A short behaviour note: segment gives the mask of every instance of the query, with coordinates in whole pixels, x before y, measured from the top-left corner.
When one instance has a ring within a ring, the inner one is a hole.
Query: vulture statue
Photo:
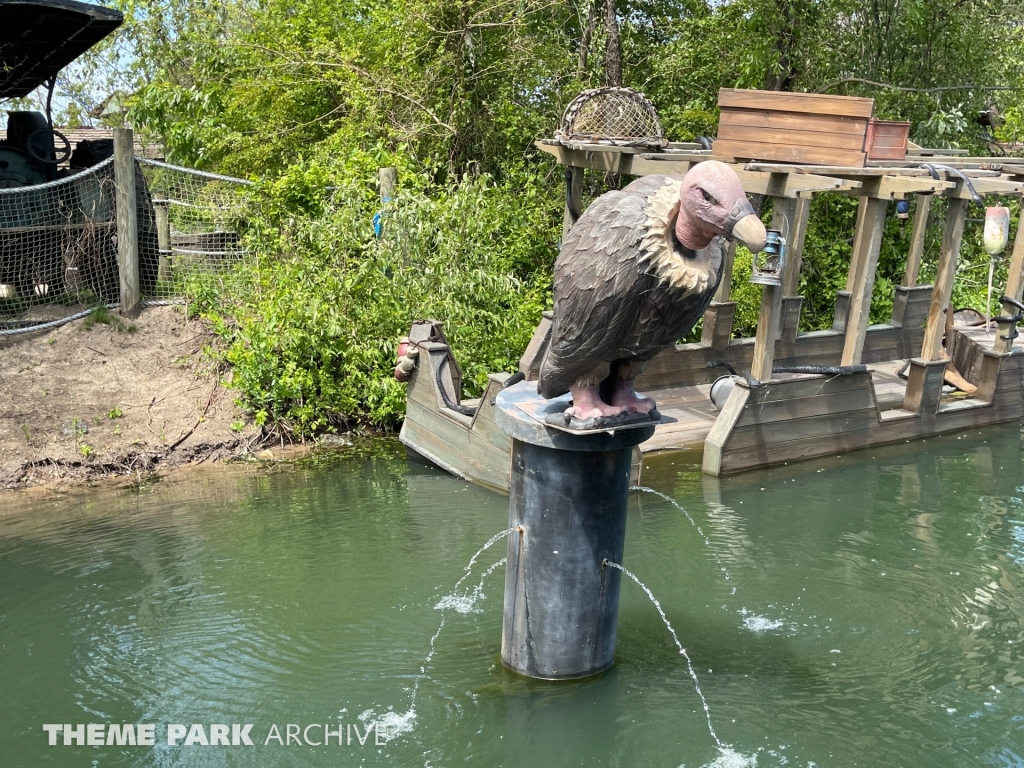
[[[696,164],[685,176],[649,175],[595,200],[566,235],[554,269],[554,316],[549,345],[541,366],[537,392],[547,400],[571,392],[572,406],[564,413],[567,425],[573,418],[593,424],[626,414],[650,414],[656,406],[652,399],[636,395],[632,381],[656,354],[689,332],[708,307],[721,278],[726,238],[736,238],[756,254],[765,245],[766,231],[747,199],[737,174],[728,166],[715,160]]]

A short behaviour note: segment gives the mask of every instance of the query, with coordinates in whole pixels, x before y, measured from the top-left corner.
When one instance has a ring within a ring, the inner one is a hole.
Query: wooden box
[[[907,153],[911,123],[899,121],[885,121],[872,118],[869,122],[864,145],[868,160],[905,160]]]
[[[863,167],[866,161],[865,140],[874,105],[873,99],[814,94],[737,89],[721,89],[719,93],[720,119],[717,139],[712,147],[715,156],[730,158],[807,164]]]

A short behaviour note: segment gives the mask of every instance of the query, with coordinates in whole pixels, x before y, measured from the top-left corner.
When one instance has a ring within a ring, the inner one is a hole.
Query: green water
[[[1015,428],[945,438],[709,482],[680,458],[661,460],[645,471],[643,483],[670,495],[688,510],[710,540],[710,550],[681,511],[653,494],[632,493],[624,562],[658,597],[693,661],[724,751],[716,747],[685,665],[655,609],[638,587],[623,579],[616,666],[594,680],[553,684],[521,680],[504,671],[499,661],[503,567],[491,573],[469,613],[436,609],[478,547],[506,526],[507,499],[407,461],[399,452],[324,462],[268,475],[250,469],[188,474],[140,490],[93,491],[57,498],[0,497],[0,766],[623,766],[1024,766],[1024,483],[1020,435]],[[66,746],[48,744],[43,723],[154,723],[156,746]],[[322,746],[263,744],[272,726],[320,724],[364,726],[375,721],[392,725],[390,742]],[[167,746],[166,724],[250,724],[254,746]],[[504,540],[482,554],[464,586],[472,593],[484,572],[504,555]]]

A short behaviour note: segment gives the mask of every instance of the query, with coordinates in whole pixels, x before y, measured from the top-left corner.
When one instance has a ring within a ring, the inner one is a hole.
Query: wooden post
[[[736,245],[735,241],[729,241],[726,245],[723,255],[722,276],[718,285],[716,291],[713,301],[721,303],[730,301],[732,276],[735,257]]]
[[[566,166],[566,172],[571,174],[571,183],[569,193],[572,201],[573,207],[577,213],[582,214],[582,193],[584,172],[583,168],[572,166]],[[575,223],[577,219],[571,212],[567,202],[564,207],[562,236],[563,242],[571,228]]]
[[[799,281],[802,262],[802,254],[807,231],[809,216],[810,198],[797,198],[795,202],[790,232],[787,238],[788,253],[783,275],[783,294],[787,297],[799,296]]]
[[[1020,301],[1024,287],[1024,198],[1022,198],[1021,213],[1010,261],[1006,287],[1004,295]],[[993,342],[993,352],[1004,353],[1011,351],[1013,343],[1012,339],[1008,340],[1003,337],[1009,334],[1012,325],[1006,323],[998,324],[995,338]],[[1017,313],[1017,309],[1011,305],[1002,304],[1002,315],[1013,315]]]
[[[934,361],[940,359],[943,333],[945,328],[945,313],[950,303],[954,278],[966,216],[968,201],[957,198],[949,198],[935,283],[933,289],[921,355],[921,360]]]
[[[141,297],[138,252],[138,236],[133,131],[129,128],[114,129],[114,173],[115,177],[118,262],[120,281],[120,315],[130,319],[136,319],[141,312]]]
[[[707,344],[715,348],[722,348],[728,346],[731,339],[736,303],[730,301],[732,276],[736,246],[735,241],[727,243],[723,255],[722,275],[713,300],[703,317],[701,343]]]
[[[763,285],[762,294],[751,369],[751,376],[760,381],[767,381],[771,379],[774,360],[775,346],[781,312],[782,287],[778,286]]]
[[[860,251],[860,243],[864,229],[863,223],[867,205],[868,197],[860,196],[855,228],[855,235],[845,289],[837,294],[832,330],[845,333],[847,329],[850,315],[851,298],[858,268],[858,255]]]
[[[171,262],[172,250],[169,217],[169,200],[153,200],[158,242],[158,282],[164,283],[171,281]]]
[[[810,198],[796,198],[789,207],[791,213],[789,230],[786,235],[787,243],[787,254],[782,277],[782,317],[780,322],[779,335],[784,341],[794,342],[799,332],[803,297],[799,293],[799,282],[803,248],[807,230],[809,216]],[[776,224],[773,216],[773,229]]]
[[[393,167],[383,167],[378,170],[378,178],[381,202],[386,203],[392,199],[397,185],[397,170]]]
[[[905,287],[912,287],[916,286],[922,259],[926,231],[929,214],[934,195],[930,193],[917,194],[917,200],[904,280],[902,284]]]
[[[861,360],[869,317],[872,296],[887,206],[887,199],[869,197],[863,205],[864,212],[855,240],[851,271],[853,283],[841,362],[843,366],[858,364]]]

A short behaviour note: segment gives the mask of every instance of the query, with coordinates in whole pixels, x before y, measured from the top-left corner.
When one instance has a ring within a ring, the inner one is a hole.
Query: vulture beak
[[[729,219],[730,227],[729,232],[730,236],[740,241],[754,254],[760,252],[765,246],[767,234],[764,226],[748,201],[744,198],[735,205],[730,213]]]

